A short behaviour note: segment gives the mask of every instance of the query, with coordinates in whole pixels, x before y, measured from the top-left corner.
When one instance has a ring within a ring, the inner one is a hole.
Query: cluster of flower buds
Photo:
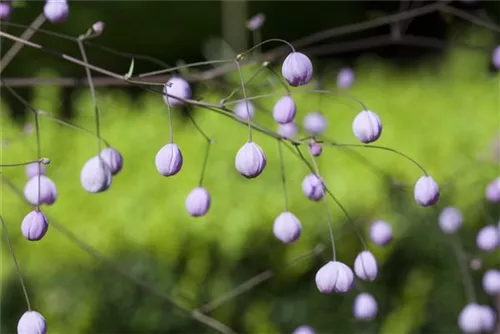
[[[111,147],[106,147],[98,155],[91,158],[85,163],[81,170],[80,177],[80,181],[83,188],[90,193],[99,193],[105,191],[111,186],[112,178],[120,172],[123,167],[123,157],[119,151]]]
[[[463,308],[459,315],[458,324],[461,330],[466,333],[472,333],[491,332],[494,328],[496,320],[496,315],[494,311],[491,307],[485,305],[481,305],[474,303],[470,303]]]

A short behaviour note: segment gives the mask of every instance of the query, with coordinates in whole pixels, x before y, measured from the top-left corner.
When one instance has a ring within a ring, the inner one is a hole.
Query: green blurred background
[[[241,333],[290,333],[298,325],[309,324],[319,333],[457,333],[457,315],[467,302],[459,267],[448,238],[440,232],[436,221],[441,207],[454,204],[465,214],[464,227],[459,234],[468,259],[482,259],[482,269],[471,272],[478,301],[495,306],[495,300],[483,293],[480,282],[484,269],[500,266],[499,251],[486,255],[475,248],[475,234],[484,225],[498,222],[500,209],[483,201],[485,185],[499,174],[498,162],[493,159],[492,146],[500,126],[499,75],[489,72],[490,53],[454,47],[466,41],[495,46],[495,34],[451,24],[447,29],[461,33],[446,35],[450,47],[438,55],[425,58],[420,50],[401,67],[399,59],[383,57],[385,51],[358,53],[347,61],[356,71],[356,84],[348,91],[380,115],[385,129],[377,144],[397,149],[418,160],[441,185],[442,196],[436,208],[420,208],[413,199],[413,184],[422,173],[408,161],[388,151],[326,147],[317,163],[326,183],[348,211],[354,222],[348,222],[336,204],[330,201],[338,259],[350,265],[362,247],[354,232],[357,225],[381,265],[380,275],[374,283],[358,283],[359,290],[372,292],[380,309],[376,319],[368,324],[354,321],[351,304],[358,291],[340,295],[321,295],[313,282],[316,271],[331,258],[324,204],[308,201],[301,192],[301,183],[308,170],[304,163],[285,149],[285,169],[291,210],[302,220],[303,234],[295,244],[284,246],[272,234],[272,221],[284,209],[277,141],[254,131],[254,139],[265,151],[269,162],[263,174],[255,180],[245,180],[234,170],[234,155],[247,138],[247,127],[205,109],[191,109],[200,127],[214,139],[204,185],[211,192],[213,204],[206,218],[190,218],[184,207],[185,196],[198,183],[206,144],[182,109],[174,111],[174,136],[184,155],[184,166],[179,175],[167,179],[159,175],[154,166],[154,155],[169,139],[166,107],[160,95],[110,87],[97,88],[103,136],[124,155],[124,168],[107,192],[91,196],[80,187],[79,174],[83,163],[95,153],[95,138],[41,118],[41,145],[43,155],[52,159],[46,174],[56,182],[59,196],[54,206],[43,208],[52,224],[42,242],[30,243],[20,235],[20,222],[30,208],[9,186],[2,182],[1,206],[31,298],[32,306],[47,318],[50,333],[210,333],[214,332],[151,291],[145,290],[113,269],[115,264],[192,310],[218,297],[254,276],[271,269],[274,277],[208,313]],[[108,24],[101,43],[120,50],[148,54],[172,63],[180,58],[190,61],[200,60],[202,44],[210,35],[220,34],[220,3],[198,2],[199,10],[186,11],[182,2],[104,2],[87,7],[75,1],[70,21],[58,27],[47,24],[45,28],[71,34],[79,33],[99,18]],[[35,107],[67,118],[67,106],[71,108],[72,122],[94,130],[93,110],[88,89],[39,86],[20,90]],[[340,142],[355,143],[350,124],[361,107],[340,95],[295,94],[299,123],[307,112],[321,110],[328,118],[326,137]],[[2,163],[35,159],[36,155],[35,134],[23,134],[22,123],[34,121],[30,113],[1,89],[1,136],[10,143],[2,146]],[[36,51],[24,50],[8,68],[4,76],[83,76],[83,69]],[[18,319],[27,307],[6,245],[2,246],[2,333],[14,333]],[[266,37],[281,36],[290,40],[332,25],[333,19],[309,19],[319,25],[305,28],[282,18],[284,2],[258,2],[270,20],[264,30]],[[250,95],[277,93],[276,97],[258,100],[257,122],[271,129],[276,129],[269,112],[283,90],[263,73],[247,88]],[[217,86],[207,82],[196,85],[196,95],[217,103],[237,85],[233,74],[224,77]],[[345,56],[313,59],[325,89],[335,89],[335,72],[347,62]],[[394,229],[394,241],[383,249],[368,241],[368,228],[375,219],[386,219]],[[374,8],[362,1],[341,8],[350,15],[339,25],[368,18],[373,10],[386,10],[387,3]],[[89,60],[117,71],[128,66],[129,59],[94,55]],[[3,168],[2,175],[21,191],[26,181],[23,168]],[[61,231],[67,230],[114,264],[98,259]],[[77,50],[53,37],[43,37],[53,48],[76,55]],[[320,245],[325,246],[322,253],[289,265],[296,258]],[[18,21],[37,14],[32,5],[17,9]],[[162,14],[180,20],[163,26]],[[248,78],[257,68],[245,68],[244,75]],[[36,64],[30,64],[29,55],[37,56]],[[156,31],[157,35],[144,34],[142,29]],[[300,9],[307,3],[289,4]],[[140,71],[150,70],[145,63]],[[201,13],[212,19],[200,19]]]

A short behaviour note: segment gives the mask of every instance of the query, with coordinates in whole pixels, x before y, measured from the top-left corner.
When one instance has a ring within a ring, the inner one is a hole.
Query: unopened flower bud
[[[299,327],[298,327],[294,330],[292,334],[316,334],[312,327],[311,327],[307,325],[303,325]]]
[[[52,23],[59,23],[64,22],[67,18],[69,13],[69,9],[68,4],[66,0],[47,0],[43,10],[44,14],[48,21]]]
[[[291,97],[287,95],[278,100],[274,106],[273,111],[273,117],[275,121],[281,124],[291,123],[294,119],[296,114],[296,105],[294,101]]]
[[[359,141],[363,143],[370,143],[376,141],[380,136],[382,132],[382,124],[380,119],[378,115],[372,111],[366,110],[362,110],[354,119],[352,125],[352,129],[354,134]]]
[[[97,193],[102,192],[106,190],[110,187],[112,180],[112,174],[110,169],[106,163],[102,158],[98,156],[94,156],[87,161],[82,168],[80,175],[81,184],[85,191],[89,193]]]
[[[291,243],[295,241],[300,237],[301,233],[301,225],[299,219],[291,212],[286,211],[282,213],[275,219],[273,227],[273,232],[276,238],[286,244]]]
[[[205,188],[201,187],[195,187],[189,194],[186,199],[185,204],[186,208],[188,212],[191,216],[196,217],[204,216],[208,211],[210,207],[211,203],[211,198],[209,192]]]
[[[354,267],[355,272],[357,277],[363,280],[368,281],[374,281],[377,276],[378,272],[378,265],[376,259],[373,254],[369,251],[363,251],[358,254],[355,260]]]
[[[260,175],[264,169],[266,165],[267,161],[266,157],[263,151],[260,146],[253,142],[249,141],[242,146],[238,151],[235,158],[235,166],[240,174],[247,178],[254,178]]]
[[[497,203],[500,202],[500,177],[498,177],[487,185],[485,192],[485,196],[488,201],[493,203]]]
[[[25,312],[20,318],[18,323],[17,330],[18,334],[47,334],[47,324],[45,318],[39,313],[35,311],[31,310]]]
[[[369,321],[374,319],[377,313],[378,308],[377,303],[373,296],[368,293],[361,293],[356,296],[354,301],[353,308],[353,312],[356,319],[360,320]]]
[[[111,147],[108,147],[101,150],[100,156],[108,166],[113,176],[120,172],[123,166],[123,158],[119,151]]]
[[[282,75],[291,86],[298,86],[305,85],[311,81],[313,72],[313,66],[311,60],[307,56],[302,53],[298,52],[291,52],[285,59],[282,66]]]
[[[246,120],[249,118],[250,120],[254,118],[255,114],[255,109],[253,104],[248,100],[243,100],[239,102],[235,105],[234,111],[235,115],[242,119]]]
[[[48,229],[48,224],[46,216],[42,212],[38,210],[33,210],[25,216],[22,222],[21,226],[21,230],[24,237],[28,240],[33,241],[37,241],[42,239],[46,233]]]
[[[0,20],[5,20],[9,19],[12,9],[10,2],[0,2]]]
[[[291,123],[282,124],[278,124],[278,128],[277,130],[278,134],[285,138],[289,139],[293,139],[297,134],[298,133],[298,129],[297,125],[293,122],[289,122]]]
[[[324,116],[319,112],[309,112],[304,118],[303,124],[305,130],[313,135],[318,135],[322,133],[326,129],[327,123],[327,122]]]
[[[423,176],[418,179],[415,185],[414,190],[414,197],[417,203],[424,207],[429,206],[434,204],[438,201],[440,194],[439,187],[438,185],[431,176]]]
[[[480,230],[477,235],[476,240],[477,246],[482,250],[487,252],[491,252],[499,246],[500,241],[500,237],[499,232],[494,225],[487,225]]]
[[[376,244],[382,246],[387,245],[392,239],[392,230],[391,226],[387,223],[381,220],[377,220],[371,225],[370,232],[370,236],[372,241]]]
[[[488,294],[493,295],[500,295],[500,270],[492,269],[490,269],[484,273],[482,281],[483,287],[483,288]]]
[[[36,162],[26,165],[25,169],[25,173],[29,180],[35,176],[40,175],[45,175],[46,171],[46,168],[44,164],[39,162]]]
[[[337,87],[346,89],[349,88],[353,85],[355,77],[354,71],[350,68],[343,68],[338,72],[337,77]]]
[[[315,174],[312,173],[307,175],[304,179],[302,183],[302,189],[304,194],[310,199],[314,201],[319,201],[324,197],[325,191],[325,187],[322,179],[321,179]]]
[[[321,155],[322,151],[322,145],[316,142],[310,142],[308,146],[309,151],[311,154],[311,155],[316,157]]]
[[[178,76],[172,76],[167,82],[164,86],[163,91],[164,95],[163,100],[171,106],[180,106],[185,103],[181,100],[177,99],[176,97],[183,99],[191,99],[192,93],[189,83],[184,79]],[[167,93],[175,97],[171,97],[166,95]]]
[[[161,175],[166,176],[172,176],[177,174],[181,170],[183,163],[183,157],[181,152],[179,148],[176,144],[172,143],[168,143],[160,149],[157,153],[155,157],[155,163],[157,170]]]
[[[57,189],[55,183],[51,179],[44,175],[32,177],[26,184],[24,188],[24,194],[26,199],[30,204],[35,205],[39,205],[43,204],[50,205],[56,201],[57,197]],[[39,184],[40,186],[40,192],[39,189]]]
[[[439,223],[441,230],[445,233],[449,234],[454,233],[458,231],[462,225],[463,218],[461,212],[457,208],[451,207],[445,207],[441,212],[439,216]]]
[[[349,291],[353,287],[354,281],[354,275],[352,271],[348,266],[341,262],[337,261],[330,261],[318,270],[315,279],[318,290],[322,293],[328,293],[337,292],[341,293]]]
[[[257,30],[261,28],[265,21],[265,15],[262,13],[258,13],[248,20],[247,24],[247,28],[251,31],[253,31]]]
[[[97,21],[92,25],[92,29],[95,33],[100,35],[103,32],[105,25],[103,21]]]

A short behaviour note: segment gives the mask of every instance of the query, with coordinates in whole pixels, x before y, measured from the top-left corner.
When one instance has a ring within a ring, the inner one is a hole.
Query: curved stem
[[[292,52],[295,52],[295,49],[293,45],[287,41],[282,39],[272,38],[274,39],[269,39],[261,42],[257,44],[243,52],[239,54],[237,58],[239,58],[244,57],[242,56],[251,52],[257,48],[260,48],[262,45],[273,42],[278,42],[283,43],[287,45],[291,48]]]
[[[140,74],[136,77],[141,78],[157,75],[160,74],[167,73],[181,69],[199,66],[215,64],[233,62],[234,60],[233,59],[229,60],[215,60],[198,62],[177,66],[166,69]]]
[[[2,216],[0,214],[0,219],[4,232],[5,238],[15,266],[16,272],[20,281],[21,287],[22,285],[23,292],[27,305],[28,311],[31,311],[31,306],[26,287],[22,276],[21,273],[19,265],[8,233],[6,224]]]
[[[169,99],[168,90],[168,85],[164,85],[165,89],[164,101],[166,102],[167,106],[168,117],[169,125],[169,143],[173,143],[174,142],[173,133],[173,128],[172,113]]]
[[[245,83],[245,85],[248,85],[264,68],[268,66],[267,62],[266,64],[265,62],[257,71],[253,73],[253,74]],[[240,87],[236,87],[238,88],[233,89],[229,95],[221,101],[223,101],[223,104],[225,104],[227,100],[228,100],[236,93],[242,88]]]
[[[41,158],[39,159],[26,162],[17,163],[9,164],[0,164],[0,167],[15,167],[27,165],[35,163],[44,164],[48,164],[49,161],[51,161],[47,158]],[[40,169],[38,172],[39,172],[40,175]]]

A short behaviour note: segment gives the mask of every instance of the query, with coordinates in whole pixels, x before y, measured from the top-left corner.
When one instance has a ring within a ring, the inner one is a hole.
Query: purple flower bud
[[[183,157],[181,152],[178,146],[173,143],[169,143],[164,146],[160,149],[156,155],[155,160],[155,164],[158,171],[161,175],[166,176],[172,176],[177,174],[181,170],[183,163]]]
[[[25,216],[22,222],[21,226],[21,230],[24,237],[28,240],[33,241],[37,241],[42,239],[46,233],[48,229],[48,224],[46,216],[42,212],[38,210],[33,210]]]
[[[304,194],[310,199],[314,201],[319,201],[324,197],[325,191],[325,187],[322,179],[321,179],[315,174],[312,173],[307,175],[304,179],[302,183],[302,189]]]
[[[11,12],[12,8],[10,2],[0,2],[0,20],[5,20],[9,19]]]
[[[245,120],[249,119],[253,119],[255,115],[255,109],[253,104],[248,100],[243,100],[239,102],[235,105],[234,111],[235,115]],[[247,106],[248,104],[248,108],[247,110]]]
[[[185,205],[188,212],[191,216],[196,217],[204,216],[208,211],[210,207],[211,203],[211,198],[209,192],[205,188],[201,187],[196,187],[190,192],[185,201]]]
[[[278,100],[275,105],[273,109],[273,117],[275,121],[281,124],[291,123],[294,119],[296,114],[296,105],[294,101],[291,97],[287,95]]]
[[[87,161],[84,165],[81,170],[80,177],[81,184],[85,191],[92,193],[97,193],[102,192],[106,190],[110,187],[112,180],[112,174],[110,169],[104,160],[98,156],[94,156]]]
[[[361,293],[356,296],[354,301],[353,308],[353,312],[356,319],[361,320],[370,321],[374,319],[377,313],[378,309],[377,302],[371,294],[367,293]]]
[[[69,13],[69,9],[68,4],[66,0],[47,0],[44,9],[44,14],[47,19],[52,23],[59,23],[64,22],[67,18]]]
[[[312,327],[311,327],[307,325],[302,325],[294,330],[292,334],[316,334]]]
[[[235,166],[240,174],[247,178],[254,178],[260,175],[266,166],[267,160],[265,155],[263,151],[260,146],[253,142],[249,141],[242,146],[238,151],[235,158]]]
[[[44,164],[43,163],[35,162],[27,165],[26,164],[25,171],[26,175],[28,179],[30,179],[40,174],[41,175],[45,175],[46,171],[46,168]],[[39,167],[38,165],[40,165],[40,169]]]
[[[120,172],[123,166],[123,158],[119,151],[111,147],[108,147],[101,150],[100,156],[108,166],[113,176]]]
[[[415,185],[414,190],[414,197],[417,203],[424,207],[429,206],[434,204],[438,201],[440,194],[438,185],[431,176],[423,176],[418,179]]]
[[[189,83],[184,79],[178,76],[172,76],[167,82],[164,86],[163,91],[164,94],[169,94],[184,99],[191,99],[192,93]],[[164,95],[163,98],[165,102],[171,106],[180,106],[184,104],[184,102],[176,98],[170,97]]]
[[[376,259],[373,254],[369,251],[366,250],[359,253],[355,259],[354,268],[357,277],[363,280],[373,282],[377,276],[378,272],[378,265]]]
[[[291,212],[286,211],[282,213],[275,219],[273,227],[273,232],[277,239],[281,240],[285,244],[291,243],[295,241],[300,237],[301,233],[301,225],[299,219]]]
[[[490,269],[484,273],[482,281],[483,288],[485,292],[491,295],[500,295],[500,270]]]
[[[278,128],[277,130],[278,134],[285,138],[292,139],[297,135],[298,131],[297,125],[293,122],[289,122],[291,123],[282,124],[278,124]]]
[[[341,88],[349,88],[353,85],[355,77],[354,71],[350,68],[343,68],[338,72],[337,79],[337,86]]]
[[[341,293],[349,291],[353,287],[354,279],[354,275],[352,271],[348,266],[341,262],[337,261],[330,261],[318,270],[315,279],[317,287],[321,293],[326,293],[337,292]]]
[[[370,232],[370,236],[372,241],[376,244],[380,246],[382,246],[387,245],[391,240],[392,242],[392,230],[391,226],[387,223],[381,220],[377,220],[371,225]]]
[[[484,251],[490,252],[498,247],[500,240],[499,232],[495,226],[491,225],[487,225],[480,230],[477,235],[476,239],[477,247]]]
[[[247,23],[247,27],[250,31],[254,31],[260,29],[264,23],[265,21],[265,15],[262,13],[258,13],[250,19]]]
[[[317,112],[309,112],[304,118],[303,124],[306,131],[312,134],[313,135],[318,135],[322,133],[326,128],[327,124],[325,117],[321,113]]]
[[[500,69],[500,46],[497,46],[493,51],[492,58],[492,62],[493,66],[497,69]]]
[[[43,204],[50,205],[56,201],[57,197],[57,189],[55,183],[51,179],[43,175],[31,178],[26,184],[24,188],[24,194],[26,199],[30,204],[35,205],[39,205]],[[40,192],[38,186],[40,183]]]
[[[378,115],[371,111],[367,110],[363,110],[356,116],[352,124],[352,129],[355,136],[363,143],[370,143],[376,141],[380,136],[382,132],[382,124],[380,119]]]
[[[47,334],[47,324],[45,319],[40,313],[30,310],[32,311],[26,311],[19,320],[17,328],[18,334]]]
[[[316,156],[320,156],[322,152],[322,148],[321,144],[314,142],[312,142],[308,144],[309,151],[311,154],[312,155],[316,157]]]
[[[282,75],[291,86],[299,86],[308,84],[311,81],[313,72],[313,66],[311,60],[307,56],[302,53],[298,52],[291,52],[285,59],[282,66]]]
[[[487,185],[485,193],[485,196],[488,201],[495,203],[500,202],[500,177],[498,177]]]
[[[480,305],[481,311],[482,312],[481,316],[482,330],[486,332],[490,332],[494,329],[496,320],[496,314],[494,310],[490,307],[485,305]]]
[[[97,21],[92,25],[92,29],[95,33],[101,35],[103,31],[105,26],[105,23],[102,21]]]
[[[484,305],[480,305],[475,303],[470,303],[463,308],[459,316],[458,323],[461,330],[466,333],[478,333],[484,331],[491,331],[494,326],[496,317],[494,311],[489,307]]]
[[[451,207],[445,207],[441,212],[439,216],[439,223],[441,230],[445,233],[450,234],[454,233],[458,231],[462,225],[463,218],[461,212],[457,208]]]

